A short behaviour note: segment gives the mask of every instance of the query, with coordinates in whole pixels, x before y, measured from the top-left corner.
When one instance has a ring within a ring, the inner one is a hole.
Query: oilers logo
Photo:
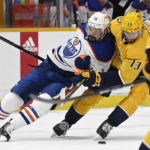
[[[67,58],[72,58],[79,54],[79,53],[81,50],[81,40],[80,42],[79,38],[76,37],[74,38],[70,41],[68,43],[66,47],[64,48],[63,53],[64,57]]]

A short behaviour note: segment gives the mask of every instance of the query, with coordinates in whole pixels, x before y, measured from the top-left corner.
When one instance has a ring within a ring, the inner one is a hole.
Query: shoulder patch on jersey
[[[122,17],[118,17],[117,20],[118,23],[122,23]]]
[[[67,58],[72,58],[79,54],[80,50],[81,52],[81,47],[82,45],[80,39],[77,37],[73,38],[70,42],[69,41],[66,47],[64,48],[63,53],[64,57]]]

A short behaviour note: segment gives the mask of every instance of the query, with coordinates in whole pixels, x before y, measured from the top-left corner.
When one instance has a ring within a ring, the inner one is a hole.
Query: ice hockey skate
[[[95,140],[104,139],[107,137],[113,127],[109,121],[110,120],[105,120],[98,128],[96,132],[99,134],[95,137]]]
[[[51,137],[57,137],[61,136],[62,137],[66,135],[67,131],[71,126],[65,121],[63,121],[57,124],[53,127],[53,131],[54,131]]]
[[[10,121],[6,122],[0,129],[0,142],[6,142],[10,140],[11,136],[10,135],[13,130],[14,130],[12,125],[11,125]]]

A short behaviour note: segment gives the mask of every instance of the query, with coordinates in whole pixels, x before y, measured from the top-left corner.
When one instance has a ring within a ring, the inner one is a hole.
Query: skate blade
[[[1,135],[0,138],[0,142],[8,142],[8,140],[5,136]]]
[[[94,138],[94,140],[102,140],[102,139],[100,135],[96,135]]]
[[[53,134],[52,133],[51,138],[53,138],[57,137],[56,133],[54,131]]]
[[[66,136],[64,135],[58,136],[54,131],[53,134],[52,133],[51,138],[64,138]]]

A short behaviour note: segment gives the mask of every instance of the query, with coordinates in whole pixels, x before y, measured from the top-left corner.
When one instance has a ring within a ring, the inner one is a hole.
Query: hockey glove
[[[148,63],[144,65],[143,69],[143,73],[146,78],[146,81],[149,87],[150,87],[150,49],[147,49],[146,52],[148,60]]]
[[[86,55],[81,55],[75,59],[75,67],[74,74],[79,75],[84,72],[89,70],[90,66],[90,56]]]
[[[82,73],[82,77],[83,77],[87,79],[84,83],[83,85],[86,86],[100,86],[101,80],[101,78],[100,73],[92,71],[90,72],[84,72]]]
[[[149,74],[150,72],[150,49],[147,49],[146,52],[148,60],[148,62],[146,66],[146,70]]]

